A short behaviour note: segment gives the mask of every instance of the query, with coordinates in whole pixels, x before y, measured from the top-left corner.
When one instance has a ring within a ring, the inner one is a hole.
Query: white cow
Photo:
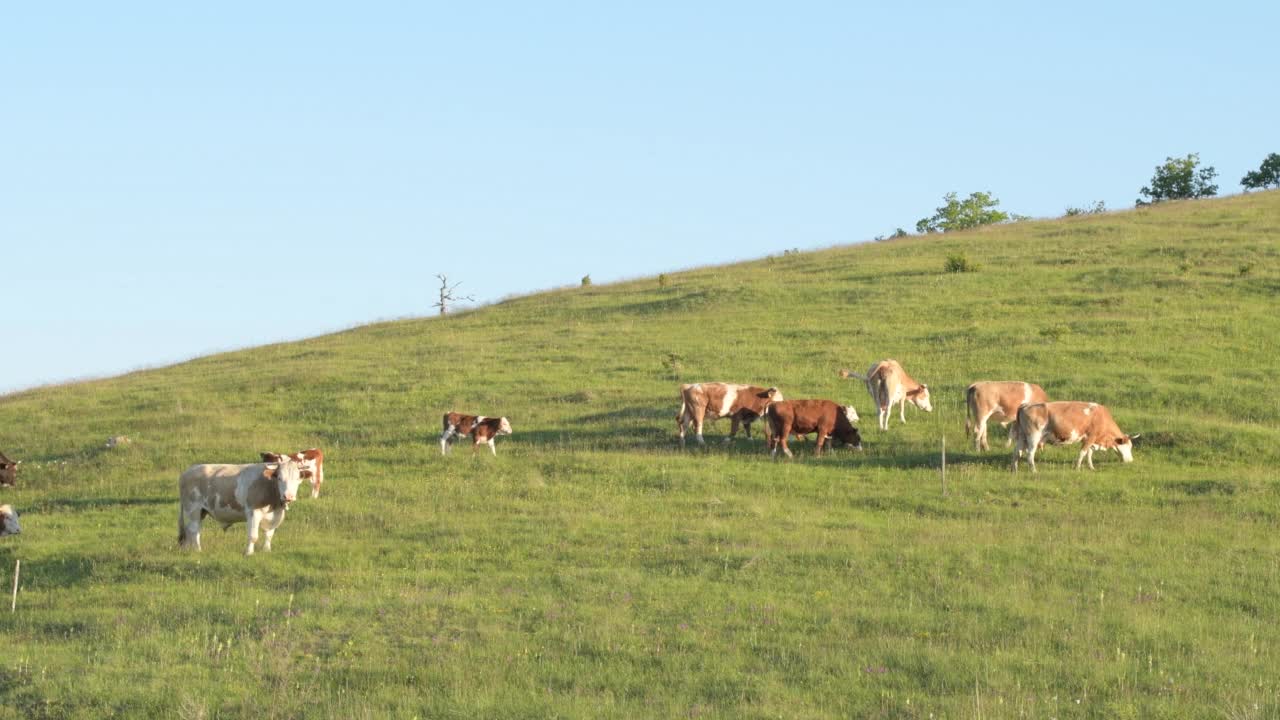
[[[888,359],[873,364],[865,376],[846,370],[841,371],[841,377],[853,377],[864,381],[871,397],[878,410],[878,425],[881,430],[888,430],[892,406],[899,402],[900,420],[905,423],[905,406],[908,401],[927,413],[932,411],[928,386],[917,382],[909,376],[897,360]]]
[[[21,530],[18,517],[18,513],[8,504],[0,505],[0,536],[19,534]]]
[[[293,460],[277,463],[231,464],[196,464],[184,471],[179,478],[180,509],[179,518],[179,545],[199,550],[201,522],[204,516],[210,515],[226,529],[237,521],[248,522],[248,542],[245,555],[252,555],[259,536],[259,527],[266,521],[263,551],[270,551],[273,534],[282,522],[288,507],[297,497],[298,488],[302,480],[301,465]]]

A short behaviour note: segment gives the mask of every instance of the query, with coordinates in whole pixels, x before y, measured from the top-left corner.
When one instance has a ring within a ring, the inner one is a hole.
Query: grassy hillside
[[[377,324],[315,339],[213,356],[167,368],[0,397],[0,449],[25,462],[19,487],[0,494],[23,513],[23,535],[0,539],[0,586],[9,591],[15,558],[23,561],[17,613],[0,612],[0,719],[52,717],[786,717],[1275,717],[1280,715],[1280,403],[1272,386],[1280,343],[1280,192],[794,254],[642,280],[520,297],[456,317]],[[850,400],[863,416],[864,452],[770,462],[759,439],[721,446],[728,422],[711,426],[709,450],[679,452],[675,442],[677,384],[704,379],[775,383],[789,396]],[[1095,473],[1071,471],[1075,450],[1046,449],[1038,475],[1010,475],[998,428],[991,453],[975,454],[963,435],[963,388],[978,378],[1039,381],[1053,398],[1106,402],[1125,431],[1145,434],[1130,466],[1106,455]],[[203,554],[176,550],[176,475],[194,461],[252,462],[259,450],[316,446],[328,455],[326,493],[293,505],[270,553],[243,558],[244,526],[205,528]],[[936,410],[880,433],[862,385],[836,376],[892,356],[932,388]],[[443,459],[435,443],[447,409],[508,416],[516,429],[491,458],[460,447]],[[945,258],[959,253],[980,266],[975,273],[944,273]],[[947,494],[939,483],[939,448],[949,447]],[[107,451],[106,437],[128,434],[134,444]]]

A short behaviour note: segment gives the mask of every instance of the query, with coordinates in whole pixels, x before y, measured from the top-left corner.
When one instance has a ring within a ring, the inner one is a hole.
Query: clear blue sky
[[[1280,147],[1278,100],[1280,3],[903,3],[798,2],[456,3],[102,2],[7,3],[0,12],[0,391],[172,362],[213,351],[305,337],[376,320],[431,313],[436,273],[446,273],[480,301],[578,282],[588,272],[597,283],[674,269],[865,240],[928,216],[947,192],[992,191],[1006,210],[1039,217],[1102,200],[1111,208],[1129,207],[1164,157],[1195,152],[1219,170],[1222,193],[1239,192],[1238,179]]]

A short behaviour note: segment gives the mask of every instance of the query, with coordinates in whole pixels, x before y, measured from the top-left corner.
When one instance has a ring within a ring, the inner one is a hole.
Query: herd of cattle
[[[179,475],[178,545],[199,550],[202,519],[211,517],[225,528],[243,520],[249,525],[246,555],[252,555],[262,531],[264,551],[270,551],[272,538],[303,481],[310,482],[313,497],[318,497],[325,476],[323,452],[315,447],[290,454],[261,452],[261,462],[245,464],[195,464]],[[1094,402],[1050,401],[1041,386],[1023,381],[974,382],[966,390],[966,428],[979,451],[989,449],[987,426],[992,419],[1009,428],[1009,444],[1013,446],[1013,471],[1024,455],[1034,473],[1036,451],[1045,444],[1081,444],[1076,469],[1086,463],[1093,470],[1093,451],[1115,449],[1126,463],[1132,461],[1133,436],[1123,434],[1105,406]],[[789,437],[816,434],[815,455],[835,441],[861,451],[862,446],[855,407],[824,399],[786,400],[778,388],[715,382],[681,385],[677,429],[682,448],[689,430],[702,445],[704,422],[728,417],[732,424],[726,442],[733,439],[741,427],[750,439],[752,423],[764,417],[767,450],[775,457],[779,449],[790,458]],[[913,380],[896,360],[884,360],[873,365],[864,376],[842,369],[841,377],[862,379],[877,409],[879,430],[888,430],[893,405],[897,404],[903,424],[908,401],[925,412],[933,411],[928,386]],[[473,451],[484,444],[496,456],[495,438],[513,433],[508,418],[447,413],[442,417],[441,453],[447,455],[452,444],[465,435],[472,439]],[[9,504],[0,505],[0,537],[21,532],[17,514]],[[0,486],[14,486],[19,463],[0,453]]]

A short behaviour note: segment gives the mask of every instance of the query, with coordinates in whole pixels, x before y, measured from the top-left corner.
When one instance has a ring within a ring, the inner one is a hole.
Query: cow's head
[[[860,434],[856,427],[850,426],[846,428],[836,428],[833,435],[844,444],[859,452],[863,450]]]
[[[501,417],[499,420],[499,425],[496,435],[508,435],[512,434],[512,428],[507,417]]]
[[[774,387],[771,387],[757,394],[757,398],[771,402],[769,403],[783,401],[784,397],[778,388]]]
[[[862,451],[861,437],[859,432],[853,424],[859,419],[853,406],[842,406],[836,419],[836,424],[832,434],[836,439],[858,451]]]
[[[1130,436],[1120,436],[1115,439],[1115,449],[1121,456],[1124,463],[1133,462],[1133,440],[1140,436],[1137,434]]]
[[[0,486],[15,486],[18,467],[22,462],[15,462],[0,456]]]
[[[0,536],[19,534],[21,531],[17,512],[9,505],[0,505]]]
[[[290,458],[282,462],[267,465],[263,472],[264,477],[277,481],[278,495],[286,506],[297,499],[298,488],[302,480],[301,465]]]
[[[908,391],[907,398],[915,405],[922,410],[928,412],[932,411],[930,397],[927,385],[922,385],[912,390]]]

